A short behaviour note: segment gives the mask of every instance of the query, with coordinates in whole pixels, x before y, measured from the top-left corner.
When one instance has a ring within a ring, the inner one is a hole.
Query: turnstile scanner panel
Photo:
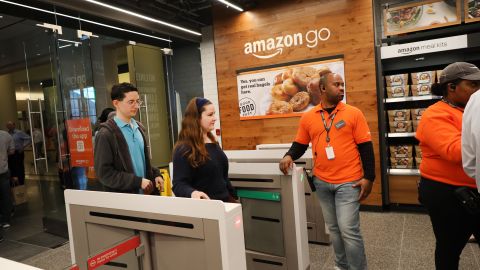
[[[246,270],[246,260],[241,206],[238,204],[224,203],[220,201],[117,193],[71,190],[65,192],[72,264],[78,265],[80,269],[87,269],[87,260],[92,257],[134,236],[139,236],[141,245],[97,269],[188,270],[192,269],[211,270],[227,269],[232,270]]]
[[[272,269],[301,270],[309,269],[310,265],[306,223],[306,218],[304,194],[304,178],[303,169],[295,166],[290,175],[283,175],[278,168],[278,163],[241,163],[229,162],[229,178],[232,184],[236,188],[243,210],[247,264],[247,270],[268,270]]]
[[[311,186],[308,181],[304,181],[306,209],[307,220],[306,225],[308,233],[308,240],[313,243],[330,243],[329,233],[324,221],[323,213],[316,192],[312,191]],[[225,153],[230,162],[245,163],[245,162],[266,163],[271,163],[280,162],[291,144],[267,144],[263,145],[257,145],[258,148],[263,150],[235,150],[225,151]],[[313,167],[311,148],[309,148],[302,157],[295,161],[298,166],[303,167],[308,171],[312,171]]]

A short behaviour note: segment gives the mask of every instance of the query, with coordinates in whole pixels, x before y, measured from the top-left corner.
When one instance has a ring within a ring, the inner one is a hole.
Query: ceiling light
[[[192,34],[199,36],[201,36],[201,33],[182,27],[169,23],[147,16],[131,11],[121,8],[117,7],[97,1],[93,0],[83,0],[97,5],[98,5],[118,11],[127,14],[153,22],[160,24],[179,30]]]
[[[74,41],[70,40],[62,39],[58,39],[58,41],[60,41],[76,44],[80,44],[81,42]]]
[[[47,10],[34,7],[9,1],[4,0],[0,0],[0,2],[6,3],[31,9],[51,14],[60,16],[77,20],[90,23],[109,28],[122,31],[131,33],[147,37],[164,41],[168,42],[172,42],[171,40],[150,35],[139,32],[134,31],[118,27],[93,21],[72,16]]]
[[[227,1],[223,0],[216,0],[226,5],[228,6],[226,7],[231,7],[241,12],[245,11],[240,7]]]

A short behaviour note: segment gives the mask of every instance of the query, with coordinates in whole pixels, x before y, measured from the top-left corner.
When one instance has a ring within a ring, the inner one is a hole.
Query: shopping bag
[[[26,185],[20,185],[18,181],[19,180],[14,178],[16,178],[15,176],[12,180],[12,185],[11,189],[13,204],[16,206],[27,202],[27,194]]]

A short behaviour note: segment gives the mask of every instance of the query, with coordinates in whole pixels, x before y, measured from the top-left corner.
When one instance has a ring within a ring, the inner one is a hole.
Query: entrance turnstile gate
[[[139,235],[140,243],[138,247],[103,265],[98,269],[129,269],[188,270],[192,269],[215,270],[246,270],[246,263],[241,205],[212,200],[201,200],[182,198],[88,191],[66,190],[65,193],[72,263],[77,265],[81,269],[93,269],[86,261],[92,262],[91,258],[95,257],[99,261],[106,260],[102,256],[113,256],[119,249],[112,249],[111,247]]]
[[[306,223],[308,234],[308,240],[313,243],[317,243],[326,244],[330,243],[329,233],[324,221],[322,209],[316,192],[312,191],[312,187],[308,181],[304,181],[306,213],[307,218]],[[245,163],[278,163],[283,157],[289,146],[281,144],[270,144],[266,145],[258,145],[256,150],[236,150],[224,151],[230,162]],[[305,174],[307,174],[313,170],[312,154],[309,149],[302,157],[295,161],[295,164],[305,169]]]
[[[310,267],[306,222],[304,191],[304,181],[308,181],[304,178],[303,169],[295,166],[290,175],[283,175],[278,169],[278,163],[241,163],[229,162],[229,178],[232,184],[236,188],[238,196],[242,205],[247,265],[247,270],[304,270]]]

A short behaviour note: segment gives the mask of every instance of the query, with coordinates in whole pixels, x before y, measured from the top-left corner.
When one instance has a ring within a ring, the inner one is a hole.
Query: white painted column
[[[202,41],[200,44],[201,61],[204,97],[209,100],[213,103],[216,109],[217,115],[217,121],[215,125],[215,129],[221,130],[220,115],[220,110],[218,98],[217,78],[216,73],[216,68],[215,53],[214,42],[213,27],[210,26],[202,28]],[[220,146],[222,141],[221,136],[217,136]]]

